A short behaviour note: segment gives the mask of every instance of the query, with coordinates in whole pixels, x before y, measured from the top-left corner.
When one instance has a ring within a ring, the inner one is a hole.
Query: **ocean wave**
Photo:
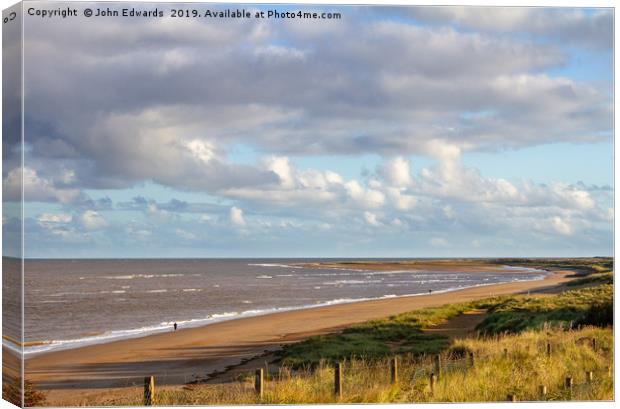
[[[424,296],[428,294],[426,290],[420,292],[405,294],[388,294],[377,297],[349,298],[340,298],[315,302],[317,303],[295,306],[288,306],[225,312],[210,314],[203,318],[198,318],[176,321],[180,328],[186,328],[202,326],[229,320],[247,317],[264,315],[279,312],[318,308],[338,304],[342,304],[399,297]],[[55,350],[75,348],[88,345],[110,342],[115,340],[140,337],[160,332],[171,331],[174,321],[168,321],[157,324],[133,329],[109,331],[95,336],[89,336],[75,339],[43,341],[37,341],[37,345],[25,346],[24,354],[29,355],[43,353]],[[444,293],[463,289],[488,286],[501,283],[502,282],[483,282],[476,284],[466,284],[433,291],[433,294]],[[533,281],[545,279],[546,274],[527,277],[512,277],[512,280],[503,282],[503,283],[519,281]],[[20,352],[20,347],[4,339],[2,344],[15,351]],[[168,290],[151,290],[148,292],[164,292]]]
[[[335,280],[337,281],[333,281],[323,282],[322,285],[336,285],[355,284],[374,284],[381,283],[384,281],[382,280]]]
[[[299,269],[304,268],[301,266],[289,265],[285,264],[271,263],[249,263],[248,266],[272,267],[287,268]]]
[[[129,275],[107,276],[101,277],[105,279],[116,280],[131,280],[137,278],[143,278],[147,279],[154,278],[160,278],[181,277],[186,274],[169,273],[171,274],[133,274]]]

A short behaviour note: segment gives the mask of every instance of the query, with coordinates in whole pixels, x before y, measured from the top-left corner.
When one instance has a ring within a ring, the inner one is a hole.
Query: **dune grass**
[[[487,316],[478,326],[477,330],[485,334],[495,334],[505,332],[518,332],[528,329],[541,327],[547,325],[566,327],[591,324],[596,325],[613,325],[613,285],[606,284],[577,290],[567,291],[554,296],[542,297],[509,297],[504,301],[491,307]]]
[[[582,329],[564,331],[560,329],[550,330],[546,329],[525,331],[518,335],[506,336],[493,339],[467,339],[459,341],[455,344],[473,351],[479,363],[467,371],[446,376],[444,380],[439,382],[431,401],[452,402],[500,401],[506,399],[507,394],[515,394],[519,400],[613,400],[613,381],[608,369],[613,361],[613,337],[612,330],[593,327],[587,327]],[[563,388],[565,377],[573,377],[574,385],[572,392]],[[548,392],[546,398],[542,398],[538,391],[539,385],[546,385]],[[586,371],[594,371],[594,381],[590,384],[586,382]],[[545,350],[547,341],[552,345],[552,355],[548,357]],[[591,338],[595,338],[598,350],[594,351],[589,343]],[[504,356],[504,349],[508,349],[508,354]],[[416,395],[410,397],[415,400]]]
[[[429,385],[429,374],[436,370],[430,357],[402,357],[399,366],[399,382],[391,385],[388,360],[353,359],[344,363],[343,398],[338,398],[333,394],[334,371],[332,364],[322,362],[313,369],[293,370],[284,367],[267,378],[263,398],[259,399],[253,390],[253,380],[250,375],[242,382],[217,385],[198,385],[185,390],[162,389],[157,392],[157,405],[219,405],[242,404],[367,403],[446,402],[481,402],[504,401],[509,393],[516,395],[518,400],[536,401],[543,400],[613,400],[613,381],[610,375],[613,351],[613,334],[610,328],[584,327],[576,330],[544,328],[540,330],[528,330],[516,335],[508,335],[485,338],[469,338],[457,341],[452,348],[472,351],[475,355],[474,365],[468,358],[452,361],[444,361],[442,371],[432,394]],[[141,396],[137,394],[110,403],[116,405],[140,405]],[[569,376],[573,378],[574,385],[571,391],[564,388],[564,379]],[[545,397],[539,395],[539,385],[545,385],[548,393]],[[546,349],[547,341],[553,346],[551,356],[547,356]],[[593,382],[587,382],[586,371],[593,371]],[[591,346],[591,338],[596,338],[596,351]]]
[[[496,297],[484,300],[444,305],[440,307],[428,308],[397,315],[385,319],[375,320],[350,327],[339,333],[313,337],[299,343],[289,346],[278,352],[279,359],[281,364],[296,369],[306,367],[315,368],[322,360],[331,363],[344,359],[358,358],[369,359],[378,359],[395,354],[410,354],[417,355],[438,353],[449,345],[449,340],[443,335],[423,333],[423,329],[436,325],[472,309],[487,309],[504,301],[505,297]]]
[[[550,259],[522,258],[505,258],[490,260],[489,263],[516,266],[529,267],[543,269],[564,269],[577,271],[578,275],[586,275],[608,271],[612,271],[614,262],[613,258],[609,257],[592,257],[590,258],[572,258]]]
[[[519,400],[613,400],[613,331],[605,320],[593,323],[606,327],[587,326],[593,307],[612,303],[613,292],[612,285],[602,285],[546,296],[508,296],[420,310],[358,325],[337,334],[313,338],[285,349],[277,373],[267,374],[263,399],[255,395],[252,374],[248,373],[236,383],[213,385],[196,385],[183,390],[163,389],[158,392],[157,403],[163,405],[217,404],[222,405],[239,404],[370,403],[445,402],[480,402],[503,401],[512,393]],[[422,333],[423,328],[435,325],[469,310],[487,308],[488,316],[480,325],[481,331],[478,335],[449,343],[447,339]],[[333,394],[334,373],[333,363],[344,362],[344,393],[341,399]],[[441,374],[432,393],[429,386],[429,374],[437,371],[431,358],[434,353],[441,353],[443,361]],[[390,383],[389,357],[399,356],[399,383]],[[141,399],[139,395],[110,403],[117,405],[138,405]],[[573,377],[574,387],[569,390],[564,387],[565,377]],[[588,383],[585,371],[592,371],[594,379]],[[547,388],[547,396],[540,396],[540,384]],[[547,343],[551,344],[551,355],[547,356]],[[596,349],[592,345],[592,339],[596,339]],[[473,364],[468,353],[473,353]]]
[[[613,272],[602,272],[600,273],[596,273],[588,275],[588,276],[572,280],[567,283],[568,286],[575,286],[587,284],[613,284]]]
[[[423,329],[436,325],[470,310],[485,309],[489,312],[486,318],[477,328],[481,333],[490,335],[505,332],[518,332],[547,325],[554,325],[566,328],[577,325],[606,325],[612,323],[613,311],[613,286],[609,284],[565,292],[557,295],[539,296],[503,296],[418,310],[350,327],[339,333],[313,337],[305,341],[286,347],[278,353],[281,364],[292,368],[315,367],[322,361],[333,363],[340,360],[353,358],[380,359],[393,354],[409,354],[418,355],[438,353],[448,347],[450,341],[442,335],[424,333]]]

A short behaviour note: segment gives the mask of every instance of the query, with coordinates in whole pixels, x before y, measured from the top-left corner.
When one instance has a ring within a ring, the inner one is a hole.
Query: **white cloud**
[[[401,157],[396,157],[386,162],[380,170],[380,172],[386,180],[387,182],[396,187],[408,187],[412,182],[410,165],[409,161]]]
[[[211,215],[207,214],[202,214],[199,219],[201,223],[209,223],[213,221],[213,217]]]
[[[368,224],[372,226],[378,226],[382,225],[382,224],[378,219],[377,215],[373,213],[366,211],[364,213],[364,218],[367,224]]]
[[[23,179],[23,199],[26,201],[37,202],[35,201],[68,203],[75,199],[80,195],[80,191],[76,189],[59,188],[55,187],[53,181],[39,176],[36,170],[29,167],[23,167],[23,173],[21,168],[12,169],[8,173],[3,182],[3,193],[5,200],[14,201],[22,199],[22,177]]]
[[[410,210],[415,207],[418,200],[415,196],[405,193],[401,189],[397,188],[391,188],[386,188],[386,193],[395,208],[399,210],[404,211]]]
[[[453,6],[451,7],[419,7],[411,8],[411,14],[416,18],[432,23],[454,24],[470,29],[504,34],[508,32],[533,35],[540,37],[564,42],[576,46],[585,46],[591,48],[601,48],[608,47],[611,41],[610,28],[610,23],[613,19],[613,13],[608,9],[591,10],[587,11],[571,8],[552,8],[540,9],[524,7],[465,7]]]
[[[156,202],[150,202],[146,204],[145,213],[150,217],[156,220],[163,221],[168,221],[173,217],[172,213],[164,209],[160,209]]]
[[[69,214],[59,214],[41,213],[37,218],[37,220],[41,223],[68,223],[72,221],[72,216]]]
[[[243,210],[237,207],[234,206],[230,208],[230,210],[229,217],[232,224],[236,226],[241,227],[245,226],[246,224],[243,214]]]
[[[36,219],[38,224],[43,227],[50,228],[60,225],[70,223],[73,219],[72,215],[68,214],[63,214],[41,213]]]
[[[573,231],[573,230],[570,224],[566,221],[561,218],[556,216],[552,218],[551,223],[551,227],[557,232],[564,235],[570,235]]]
[[[295,187],[295,182],[294,177],[289,161],[288,157],[271,157],[264,160],[264,164],[265,168],[269,170],[274,172],[279,178],[281,187],[288,189]]]
[[[359,182],[355,180],[344,183],[344,188],[345,188],[349,197],[358,205],[364,208],[380,208],[385,202],[385,195],[381,192],[375,189],[364,189]]]
[[[196,158],[206,164],[210,162],[216,157],[215,148],[214,144],[210,142],[197,139],[195,139],[186,143],[186,146],[192,156]]]
[[[92,210],[87,210],[81,215],[80,220],[84,228],[88,230],[97,230],[108,226],[107,220],[101,215],[97,212]]]
[[[564,69],[567,63],[582,57],[572,46],[597,45],[599,54],[584,62],[584,68],[605,66],[612,48],[613,13],[608,10],[580,11],[527,8],[414,8],[348,9],[346,21],[239,24],[170,21],[158,25],[101,20],[86,28],[74,21],[60,26],[34,22],[25,37],[28,68],[47,67],[43,75],[31,75],[29,112],[38,125],[29,132],[29,166],[24,171],[26,200],[62,203],[62,211],[76,214],[69,222],[93,229],[108,226],[107,220],[83,198],[80,190],[130,188],[147,183],[205,196],[219,205],[194,211],[194,223],[205,210],[200,228],[230,230],[230,225],[247,226],[243,209],[254,216],[249,231],[273,233],[279,226],[281,231],[312,224],[318,234],[349,238],[375,224],[377,237],[400,226],[403,234],[420,234],[417,244],[429,245],[429,237],[444,240],[458,234],[512,240],[557,235],[599,243],[609,239],[612,202],[610,193],[594,193],[584,186],[557,182],[543,184],[483,175],[478,168],[465,165],[461,158],[473,151],[492,151],[557,142],[611,141],[613,100],[604,68],[601,83],[573,77]],[[111,224],[127,237],[153,241],[164,232],[171,238],[194,231],[173,207],[151,202],[129,207],[145,220],[125,231]],[[22,174],[11,165],[4,172],[5,199],[16,200],[20,198]],[[419,172],[412,170],[412,155],[429,157],[436,162]],[[327,158],[348,158],[336,171],[326,169]],[[60,225],[49,209],[38,223]],[[350,169],[351,158],[359,158],[364,169]],[[235,157],[236,147],[252,151],[247,156]],[[426,24],[410,24],[408,13]],[[292,225],[277,220],[296,220]]]

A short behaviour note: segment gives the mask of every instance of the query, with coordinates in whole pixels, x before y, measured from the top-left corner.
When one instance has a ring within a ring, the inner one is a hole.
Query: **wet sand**
[[[38,389],[49,392],[49,398],[60,395],[64,402],[71,401],[72,394],[83,397],[88,391],[106,393],[102,388],[124,388],[142,384],[144,376],[155,375],[159,385],[181,385],[188,382],[206,379],[210,373],[224,370],[254,356],[279,349],[282,345],[302,340],[310,336],[337,331],[350,325],[430,306],[436,306],[499,295],[539,291],[543,292],[568,280],[569,271],[560,271],[552,273],[544,280],[501,284],[472,288],[439,294],[412,296],[335,305],[317,308],[284,312],[239,319],[193,328],[68,350],[52,352],[31,357],[25,362],[27,379],[33,381]]]

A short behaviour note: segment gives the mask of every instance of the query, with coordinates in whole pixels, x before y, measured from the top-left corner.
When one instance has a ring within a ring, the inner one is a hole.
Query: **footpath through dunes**
[[[265,352],[279,349],[282,345],[299,341],[314,335],[330,333],[351,325],[421,308],[485,298],[491,296],[544,290],[565,282],[569,271],[551,273],[546,279],[538,281],[517,282],[472,288],[447,293],[377,300],[278,313],[223,322],[201,327],[96,345],[76,349],[53,352],[31,357],[26,360],[26,374],[28,379],[34,382],[38,389],[46,391],[57,390],[61,393],[72,393],[79,389],[106,388],[120,388],[142,384],[144,375],[157,375],[159,384],[178,385],[206,379],[208,374],[226,369]]]
[[[429,334],[436,334],[444,336],[451,340],[458,338],[463,338],[474,334],[476,326],[482,322],[486,315],[486,310],[478,309],[466,311],[462,314],[448,320],[438,325],[424,329],[423,332]]]

